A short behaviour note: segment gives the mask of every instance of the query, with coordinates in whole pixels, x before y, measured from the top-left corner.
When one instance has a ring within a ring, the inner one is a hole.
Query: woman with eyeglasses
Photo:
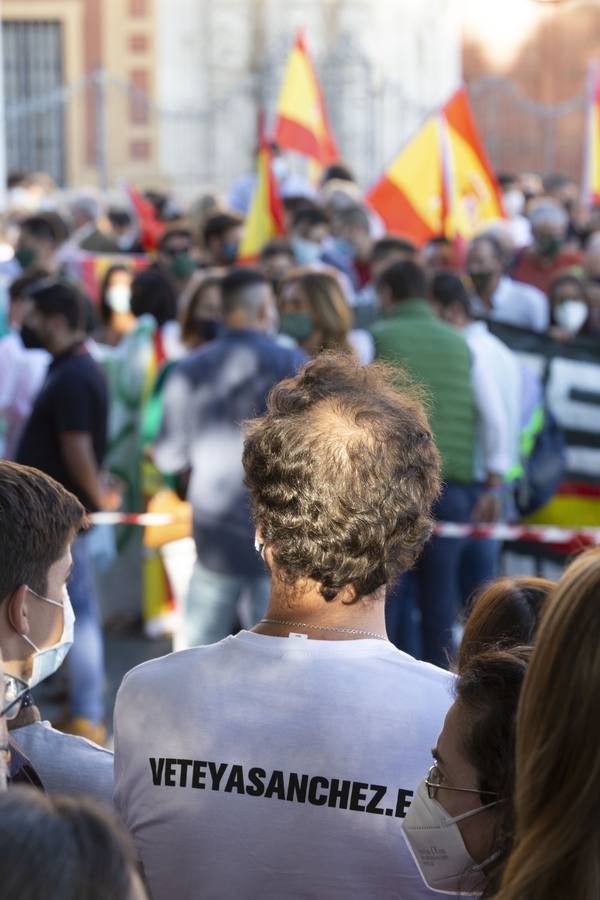
[[[514,848],[506,867],[498,900],[596,900],[600,895],[600,755],[598,748],[598,723],[600,716],[600,547],[578,556],[564,573],[546,605],[525,683],[517,721],[516,773],[516,836]]]
[[[515,725],[518,702],[531,648],[520,647],[510,650],[490,650],[473,657],[461,672],[455,684],[455,702],[448,712],[436,746],[432,751],[434,762],[423,782],[419,785],[402,826],[405,839],[424,881],[431,889],[451,894],[493,896],[498,889],[506,859],[512,844],[514,828],[513,794],[515,777]]]

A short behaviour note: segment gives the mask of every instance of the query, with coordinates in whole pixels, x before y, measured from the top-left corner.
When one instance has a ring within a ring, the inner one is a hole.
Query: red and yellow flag
[[[308,52],[303,34],[300,30],[297,35],[294,47],[289,56],[283,83],[278,100],[274,139],[279,146],[306,156],[324,166],[335,162],[339,157],[337,146],[328,121],[323,94],[312,60]]]
[[[272,168],[272,153],[268,141],[263,137],[260,142],[260,148],[258,156],[258,168],[256,185],[252,202],[245,224],[238,254],[238,263],[250,263],[257,259],[263,247],[272,239],[285,234],[284,215],[283,207]]]
[[[597,61],[592,61],[589,66],[587,100],[586,140],[584,150],[583,195],[584,203],[589,207],[600,204],[600,68]]]
[[[489,222],[504,217],[499,186],[487,158],[474,121],[465,88],[460,88],[438,112],[428,118],[417,134],[404,148],[381,179],[367,194],[366,202],[381,216],[389,231],[410,238],[420,244],[435,236],[471,238]]]

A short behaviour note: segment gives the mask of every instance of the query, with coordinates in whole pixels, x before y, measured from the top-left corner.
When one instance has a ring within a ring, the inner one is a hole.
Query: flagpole
[[[592,172],[594,136],[593,132],[595,115],[595,96],[598,77],[598,60],[590,60],[588,67],[586,89],[586,121],[585,125],[586,133],[584,145],[582,183],[582,198],[583,206],[588,209],[593,205],[593,181]]]

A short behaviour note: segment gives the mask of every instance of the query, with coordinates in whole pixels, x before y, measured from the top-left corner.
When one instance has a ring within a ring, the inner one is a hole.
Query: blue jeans
[[[420,629],[415,637],[415,620],[410,587],[412,573],[402,579],[398,586],[388,593],[388,621],[393,642],[403,650],[442,667],[447,667],[454,654],[453,628],[457,615],[474,591],[497,574],[501,544],[497,540],[438,537],[434,536],[426,545],[414,571],[416,603],[420,612]],[[465,485],[449,481],[434,509],[436,520],[470,524],[475,506],[484,489],[480,484]]]
[[[89,555],[89,534],[82,534],[77,537],[72,546],[73,568],[68,584],[69,593],[76,618],[74,643],[68,655],[70,708],[70,712],[73,717],[83,717],[94,723],[102,721],[104,714],[104,700],[105,678],[103,637],[99,617],[98,606]]]
[[[252,620],[254,624],[264,616],[267,607],[270,589],[270,578],[266,576],[253,577],[231,576],[212,571],[196,560],[189,588],[185,614],[185,638],[188,646],[195,646],[217,642],[231,633],[236,621],[237,606],[244,589],[249,593]]]

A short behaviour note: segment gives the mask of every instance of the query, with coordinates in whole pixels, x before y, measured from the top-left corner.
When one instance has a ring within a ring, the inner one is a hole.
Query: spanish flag
[[[588,78],[587,103],[587,122],[584,154],[583,193],[584,201],[587,206],[600,205],[600,70],[597,60],[590,63]]]
[[[303,31],[298,31],[294,47],[288,59],[285,75],[278,102],[274,139],[281,148],[294,151],[315,161],[324,167],[338,160],[339,155],[335,140],[328,121],[322,90],[304,39]]]
[[[428,118],[417,134],[404,148],[381,179],[367,194],[366,201],[382,218],[390,232],[405,236],[421,244],[433,237],[444,234],[448,237],[470,239],[488,223],[504,217],[500,191],[476,128],[465,87],[459,89],[439,111]]]
[[[262,249],[269,240],[285,234],[284,216],[283,207],[272,168],[272,153],[268,141],[262,136],[260,142],[257,178],[253,199],[245,224],[238,255],[238,262],[242,264],[253,262],[257,259]]]

